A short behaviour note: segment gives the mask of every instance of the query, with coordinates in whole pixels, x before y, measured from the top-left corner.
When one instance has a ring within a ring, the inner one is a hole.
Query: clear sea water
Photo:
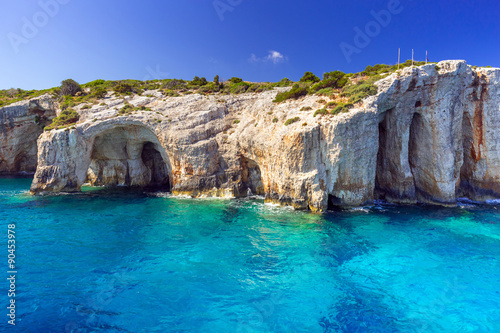
[[[19,179],[0,179],[0,210],[3,244],[7,243],[7,224],[16,223],[17,258],[16,305],[16,328],[7,324],[8,283],[4,277],[4,291],[0,291],[4,314],[0,314],[0,331],[11,332],[500,332],[500,205],[463,203],[457,208],[385,205],[321,214],[294,211],[287,208],[271,206],[258,199],[232,200],[186,199],[128,191],[87,190],[83,194],[34,197],[28,194],[31,178]],[[4,245],[1,263],[7,278],[7,249]]]

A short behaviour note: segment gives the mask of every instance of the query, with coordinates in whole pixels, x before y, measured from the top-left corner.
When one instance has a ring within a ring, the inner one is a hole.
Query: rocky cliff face
[[[97,185],[156,186],[175,193],[196,197],[209,196],[240,197],[249,193],[266,195],[266,200],[313,211],[322,211],[333,205],[363,205],[378,198],[401,203],[421,202],[446,205],[454,205],[458,197],[465,196],[475,200],[483,200],[500,197],[500,155],[497,149],[500,139],[500,69],[474,69],[462,61],[448,61],[416,68],[407,68],[377,82],[379,93],[365,100],[349,112],[333,116],[313,116],[313,111],[299,111],[303,107],[321,108],[320,97],[312,96],[279,104],[272,103],[277,91],[233,96],[209,96],[193,95],[166,98],[156,91],[145,92],[155,97],[132,96],[127,101],[136,106],[146,105],[153,111],[137,111],[124,117],[116,114],[123,103],[121,98],[105,98],[106,105],[80,111],[81,118],[75,129],[55,130],[43,133],[38,140],[38,167],[31,189],[33,193],[60,191],[78,191],[85,182]],[[285,121],[295,117],[300,119],[286,127]]]
[[[53,101],[48,95],[44,95],[27,101],[18,102],[0,109],[0,173],[4,173],[35,172],[37,161],[37,139],[42,132],[45,125],[54,117],[56,112]]]

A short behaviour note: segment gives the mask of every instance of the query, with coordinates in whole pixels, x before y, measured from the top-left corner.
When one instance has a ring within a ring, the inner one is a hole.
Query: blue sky
[[[450,59],[465,59],[472,65],[500,67],[500,2],[496,0],[433,0],[336,1],[232,0],[165,0],[161,1],[69,0],[13,1],[0,0],[2,9],[0,13],[0,88],[42,89],[59,85],[62,80],[72,78],[81,83],[99,79],[150,79],[176,78],[191,79],[196,75],[212,79],[217,73],[222,79],[237,76],[250,81],[277,81],[284,77],[297,81],[305,71],[312,71],[317,75],[337,69],[346,72],[356,72],[376,63],[397,63],[397,49],[401,47],[402,59],[411,58],[411,49],[415,49],[415,59],[424,61],[426,49],[431,61]]]

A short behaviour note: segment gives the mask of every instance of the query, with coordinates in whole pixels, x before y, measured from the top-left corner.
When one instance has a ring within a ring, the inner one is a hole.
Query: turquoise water
[[[5,311],[0,322],[0,331],[19,332],[500,332],[500,206],[464,204],[457,208],[409,207],[385,205],[319,215],[266,205],[262,200],[194,200],[120,190],[112,192],[90,191],[75,195],[32,197],[27,192],[32,179],[0,179],[0,209],[3,243],[7,244],[7,224],[16,223],[17,260],[16,301],[16,328],[9,327]],[[1,299],[6,308],[8,285],[5,281]],[[7,278],[7,250],[5,246],[3,269]]]

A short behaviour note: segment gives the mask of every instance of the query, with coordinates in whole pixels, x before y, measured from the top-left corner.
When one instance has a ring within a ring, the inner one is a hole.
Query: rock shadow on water
[[[324,236],[324,240],[317,251],[316,258],[323,265],[329,267],[340,267],[345,263],[359,256],[366,254],[376,248],[373,244],[366,240],[359,237],[356,233],[356,224],[353,219],[353,212],[343,211],[345,212],[329,213],[325,215],[325,221],[322,225]],[[362,212],[354,212],[354,214],[366,214]]]
[[[325,333],[343,333],[360,332],[381,333],[400,332],[398,325],[398,319],[403,317],[402,311],[394,311],[385,304],[381,295],[364,290],[353,284],[348,281],[344,281],[345,296],[333,303],[328,310],[328,314],[323,317],[319,320],[319,324],[323,329]]]

